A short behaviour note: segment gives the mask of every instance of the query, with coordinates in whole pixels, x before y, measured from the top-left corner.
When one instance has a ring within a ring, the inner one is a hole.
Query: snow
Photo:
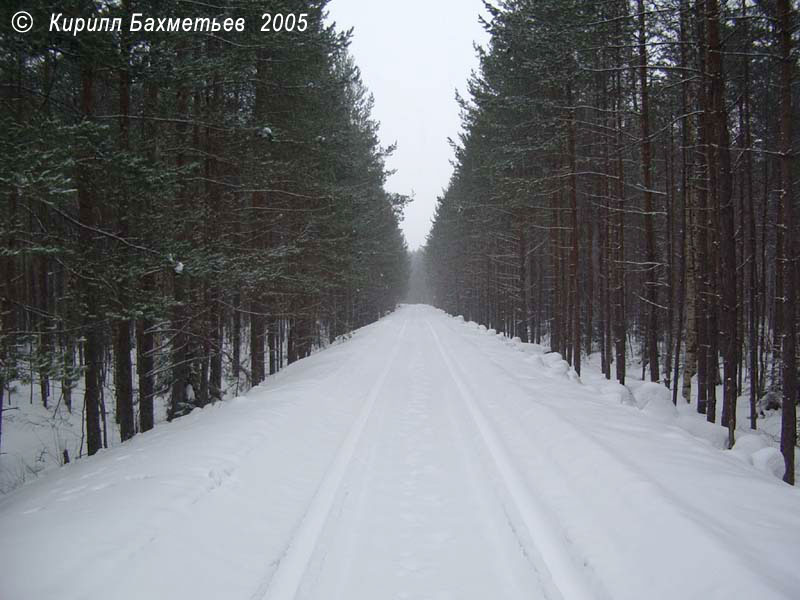
[[[775,449],[744,435],[730,452],[687,430],[699,422],[725,434],[725,429],[690,416],[647,383],[632,389],[596,379],[589,370],[579,379],[560,356],[536,346],[488,335],[486,329],[425,306],[406,306],[341,343],[294,364],[243,397],[210,406],[89,458],[55,469],[0,499],[0,599],[78,598],[305,599],[444,598],[653,599],[794,598],[800,585],[800,493],[775,477]]]
[[[732,449],[732,454],[741,454],[747,458],[750,459],[753,453],[767,446],[767,444],[762,436],[748,433],[744,433],[737,436],[734,446]]]
[[[615,381],[603,379],[598,385],[599,390],[603,397],[614,403],[632,406],[637,406],[636,400],[628,387]]]
[[[770,473],[776,477],[782,478],[785,472],[785,465],[783,457],[779,451],[773,447],[766,447],[756,451],[751,454],[750,458],[754,466],[758,469],[766,473]]]
[[[644,412],[654,418],[665,421],[670,421],[678,416],[678,411],[673,403],[670,390],[658,383],[650,382],[645,382],[638,388],[634,394],[636,405]]]

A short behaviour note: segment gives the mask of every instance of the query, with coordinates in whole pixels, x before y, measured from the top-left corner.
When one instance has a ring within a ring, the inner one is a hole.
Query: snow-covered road
[[[511,343],[426,306],[406,306],[342,343],[295,364],[242,398],[196,412],[90,459],[79,461],[24,487],[0,501],[0,596],[3,600],[103,598],[119,599],[166,598],[251,600],[427,598],[478,599],[747,599],[794,598],[800,588],[800,493],[728,452],[723,452],[655,415],[621,403],[601,387],[576,382],[559,360],[532,347]]]

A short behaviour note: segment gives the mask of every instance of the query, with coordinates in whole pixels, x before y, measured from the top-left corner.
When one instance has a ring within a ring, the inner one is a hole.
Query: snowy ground
[[[10,399],[6,399],[2,428],[2,444],[0,458],[0,497],[21,485],[35,479],[64,464],[64,450],[72,461],[86,451],[83,433],[83,400],[84,390],[82,379],[73,390],[73,406],[71,411],[64,405],[58,382],[52,382],[54,393],[47,409],[42,405],[38,382],[33,385],[14,382]],[[106,421],[107,440],[109,447],[121,444],[119,429],[113,414],[113,388],[108,383],[103,392],[111,404]],[[156,397],[154,404],[156,423],[166,421],[166,398]]]
[[[490,598],[636,599],[793,598],[800,587],[800,491],[783,484],[754,457],[760,450],[721,451],[674,414],[646,387],[631,398],[612,385],[586,377],[579,383],[560,358],[532,345],[516,344],[428,307],[410,306],[356,333],[352,339],[295,364],[242,398],[208,407],[100,454],[51,472],[0,499],[0,597],[5,600],[103,598],[271,599]]]

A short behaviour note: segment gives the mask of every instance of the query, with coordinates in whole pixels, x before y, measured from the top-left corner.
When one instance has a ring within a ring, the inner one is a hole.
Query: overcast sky
[[[450,180],[452,152],[447,141],[448,137],[456,138],[460,128],[458,108],[454,98],[456,88],[464,94],[470,70],[478,68],[472,41],[485,45],[488,38],[477,20],[483,9],[482,0],[332,0],[328,7],[330,18],[340,29],[355,28],[350,50],[362,72],[363,80],[375,97],[373,117],[381,123],[380,135],[383,146],[396,142],[399,146],[387,165],[398,172],[387,181],[389,191],[415,195],[415,200],[406,210],[403,228],[410,248],[414,249],[424,244],[437,197]]]

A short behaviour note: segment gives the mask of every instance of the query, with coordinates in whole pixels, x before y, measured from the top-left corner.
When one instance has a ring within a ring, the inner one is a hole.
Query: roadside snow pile
[[[680,415],[677,420],[678,426],[694,436],[709,443],[712,446],[720,450],[728,450],[728,430],[718,424],[708,422],[705,415],[697,413],[695,407],[691,405],[683,404],[679,411]]]
[[[563,359],[561,354],[557,352],[551,352],[545,354],[542,358],[544,363],[548,370],[547,374],[554,377],[566,375],[566,374],[569,369],[569,364]]]
[[[785,472],[785,464],[782,456],[778,449],[769,445],[762,434],[751,433],[739,433],[730,454],[748,464],[752,465],[761,471],[782,479]]]
[[[575,371],[566,360],[563,359],[560,353],[556,352],[551,352],[543,354],[542,359],[547,369],[546,374],[551,377],[556,378],[564,378],[573,381],[579,382],[580,380]]]
[[[600,390],[602,397],[616,403],[634,407],[637,406],[636,400],[628,387],[612,380],[604,380],[599,385]]]
[[[746,433],[738,435],[734,446],[731,450],[732,455],[739,457],[752,464],[752,455],[756,452],[768,446],[768,445],[761,435]]]
[[[778,478],[782,478],[785,472],[785,463],[782,455],[775,447],[765,447],[753,453],[751,457],[752,463],[756,468],[762,471],[773,475]]]
[[[644,413],[661,420],[674,420],[678,415],[678,411],[672,402],[670,390],[658,383],[650,382],[646,382],[639,387],[634,393],[634,397],[637,405]]]
[[[638,408],[640,414],[652,419],[677,426],[702,442],[720,450],[728,451],[728,431],[718,423],[708,423],[704,414],[698,413],[695,405],[680,401],[677,407],[672,403],[672,391],[661,383],[643,382],[631,376],[625,386],[613,380],[607,380],[595,365],[591,365],[591,358],[584,364],[581,379],[559,352],[550,352],[548,348],[539,344],[522,342],[518,337],[506,338],[502,341],[516,350],[527,355],[526,362],[534,369],[541,369],[546,376],[555,379],[562,378],[583,383],[587,389],[597,391],[597,397],[611,404],[621,405]],[[779,478],[783,478],[784,468],[783,458],[773,442],[779,437],[780,413],[775,418],[776,408],[780,408],[780,399],[773,393],[768,393],[758,402],[758,410],[762,417],[766,416],[773,417],[759,424],[759,433],[752,432],[740,422],[737,427],[736,444],[729,454],[763,472]],[[473,321],[465,322],[455,316],[456,321],[475,329],[500,337],[494,329],[489,329]],[[740,408],[737,413],[744,416],[747,411]]]

